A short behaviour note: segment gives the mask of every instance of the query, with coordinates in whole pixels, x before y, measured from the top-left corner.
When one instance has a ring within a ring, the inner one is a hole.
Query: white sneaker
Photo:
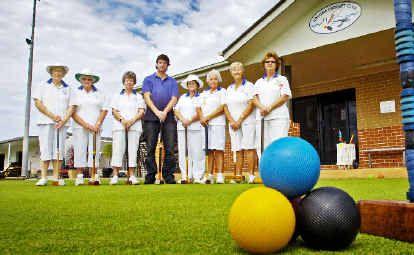
[[[41,178],[36,184],[36,186],[46,186],[48,181],[46,178]]]
[[[65,186],[65,182],[64,179],[59,179],[58,182],[58,186]]]
[[[250,173],[249,178],[248,184],[249,183],[250,184],[254,184],[255,176],[256,175],[251,175]]]
[[[112,177],[109,184],[112,185],[116,185],[118,183],[118,179],[119,180],[117,175],[116,175]]]
[[[95,182],[99,182],[97,183],[101,184],[101,182],[100,178],[98,174],[96,174],[95,177]]]
[[[208,175],[205,182],[207,182],[207,180],[210,184],[214,184],[214,176],[212,174],[208,174]]]
[[[83,185],[84,183],[84,179],[83,174],[78,174],[75,181],[75,186]]]
[[[216,182],[218,184],[224,184],[224,177],[222,173],[218,173],[217,175]]]
[[[194,179],[193,184],[201,184],[201,180],[199,179]]]
[[[132,176],[129,177],[129,181],[131,185],[135,185],[139,184],[139,182],[136,177],[132,175]]]
[[[230,182],[230,184],[237,184],[239,183],[235,180],[233,178]]]

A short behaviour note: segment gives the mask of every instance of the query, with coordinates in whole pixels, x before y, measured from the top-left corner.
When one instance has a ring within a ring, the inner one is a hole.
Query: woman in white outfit
[[[124,88],[119,94],[114,97],[111,103],[112,113],[114,118],[113,123],[113,137],[112,156],[113,176],[110,181],[111,185],[117,184],[119,171],[122,166],[123,157],[126,150],[126,135],[127,133],[128,145],[127,151],[129,160],[128,163],[129,168],[128,173],[129,178],[128,182],[134,185],[138,184],[138,180],[135,176],[134,171],[137,165],[137,154],[139,141],[142,131],[142,127],[141,118],[143,117],[146,107],[142,95],[137,92],[134,88],[136,81],[136,77],[135,73],[128,71],[123,75],[122,80]]]
[[[256,152],[255,133],[256,125],[253,102],[254,90],[254,85],[250,82],[243,78],[243,73],[244,69],[242,63],[238,62],[235,62],[230,65],[230,72],[235,82],[227,88],[224,109],[229,125],[229,131],[231,143],[231,150],[236,153],[236,161],[235,178],[230,182],[237,183],[242,179],[242,170],[244,159],[247,158],[247,166],[250,174],[248,182],[253,183],[255,178],[254,173],[255,156]]]
[[[198,90],[203,87],[203,83],[196,75],[190,74],[180,85],[185,89],[189,91],[185,94],[181,95],[174,109],[174,112],[177,119],[178,152],[179,154],[179,165],[181,172],[181,183],[186,183],[187,181],[186,163],[185,152],[186,148],[185,135],[185,128],[187,128],[188,170],[188,178],[194,182],[192,183],[201,183],[204,176],[204,157],[202,148],[203,146],[203,131],[196,109],[198,102],[200,96]]]
[[[43,82],[34,88],[32,96],[35,102],[36,107],[40,113],[38,121],[39,140],[41,167],[41,179],[35,184],[38,186],[43,186],[47,185],[47,171],[52,160],[53,168],[53,178],[57,181],[59,173],[56,171],[58,165],[62,165],[63,153],[65,150],[64,146],[68,127],[68,122],[74,111],[74,107],[69,105],[71,94],[71,88],[62,80],[69,70],[67,66],[56,64],[55,65],[51,65],[46,68],[51,77],[47,82]],[[59,146],[59,160],[57,160],[57,135],[60,141]],[[60,180],[59,185],[64,185],[64,181]]]
[[[262,61],[262,65],[264,66],[265,73],[262,78],[258,79],[255,84],[254,99],[254,103],[257,108],[256,119],[256,137],[257,151],[259,159],[261,155],[261,119],[264,118],[264,148],[272,142],[277,139],[288,136],[288,132],[290,123],[289,111],[287,106],[287,102],[292,96],[287,78],[281,75],[277,74],[279,60],[277,54],[273,52],[267,52]]]
[[[72,127],[74,151],[74,166],[77,170],[77,176],[75,182],[76,186],[84,184],[83,170],[88,167],[91,168],[93,164],[93,140],[94,132],[96,135],[96,148],[95,167],[98,167],[100,146],[101,128],[103,122],[107,114],[107,108],[105,104],[105,98],[103,93],[94,86],[99,81],[99,77],[88,70],[84,70],[81,72],[76,74],[75,77],[81,84],[74,92],[73,99],[70,104],[76,106],[76,110],[72,117],[74,121]],[[91,176],[91,181],[95,181],[100,182],[98,174]]]
[[[226,90],[218,85],[222,80],[220,73],[214,69],[208,73],[206,79],[209,85],[208,89],[201,93],[199,102],[199,106],[197,109],[200,119],[201,124],[208,129],[208,171],[207,180],[213,183],[213,169],[217,169],[216,183],[220,184],[224,183],[224,178],[223,174],[224,162],[225,136],[225,126],[224,105]]]

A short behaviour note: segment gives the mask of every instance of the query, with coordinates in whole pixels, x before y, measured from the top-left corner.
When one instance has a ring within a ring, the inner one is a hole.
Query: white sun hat
[[[88,76],[92,77],[94,81],[92,82],[94,83],[98,82],[100,79],[100,77],[94,74],[88,69],[84,69],[80,72],[75,74],[75,78],[80,82],[82,80],[80,80],[82,76]]]
[[[203,81],[199,79],[199,77],[198,76],[194,74],[189,74],[191,75],[188,75],[186,79],[185,79],[181,82],[181,86],[185,89],[188,90],[187,83],[190,81],[196,81],[198,84],[200,89],[201,88],[203,87]]]
[[[68,73],[69,69],[68,67],[62,64],[58,63],[52,65],[48,65],[46,68],[46,70],[51,76],[51,73],[52,69],[57,68],[63,68],[65,72],[64,75],[66,75]]]

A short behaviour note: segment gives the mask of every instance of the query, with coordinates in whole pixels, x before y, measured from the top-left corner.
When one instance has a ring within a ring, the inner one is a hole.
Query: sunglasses
[[[95,79],[91,78],[83,78],[80,80],[85,81],[92,81]]]
[[[266,64],[275,64],[277,62],[275,61],[265,61]]]

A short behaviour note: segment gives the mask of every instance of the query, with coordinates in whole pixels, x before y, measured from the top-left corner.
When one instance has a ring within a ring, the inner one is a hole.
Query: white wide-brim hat
[[[94,81],[92,82],[94,83],[98,82],[100,79],[100,77],[94,74],[88,69],[84,69],[80,72],[75,74],[75,78],[80,82],[82,81],[80,80],[82,76],[87,76],[92,77]]]
[[[50,75],[53,73],[51,73],[54,68],[63,68],[65,72],[64,75],[66,75],[68,73],[69,69],[68,67],[62,64],[58,63],[52,65],[48,65],[46,68],[46,70]]]
[[[181,82],[181,86],[185,89],[188,90],[187,82],[188,83],[190,81],[196,81],[198,84],[200,89],[201,88],[203,87],[203,81],[199,79],[199,77],[198,76],[194,74],[189,74],[191,75],[188,75],[186,79],[185,79]]]

